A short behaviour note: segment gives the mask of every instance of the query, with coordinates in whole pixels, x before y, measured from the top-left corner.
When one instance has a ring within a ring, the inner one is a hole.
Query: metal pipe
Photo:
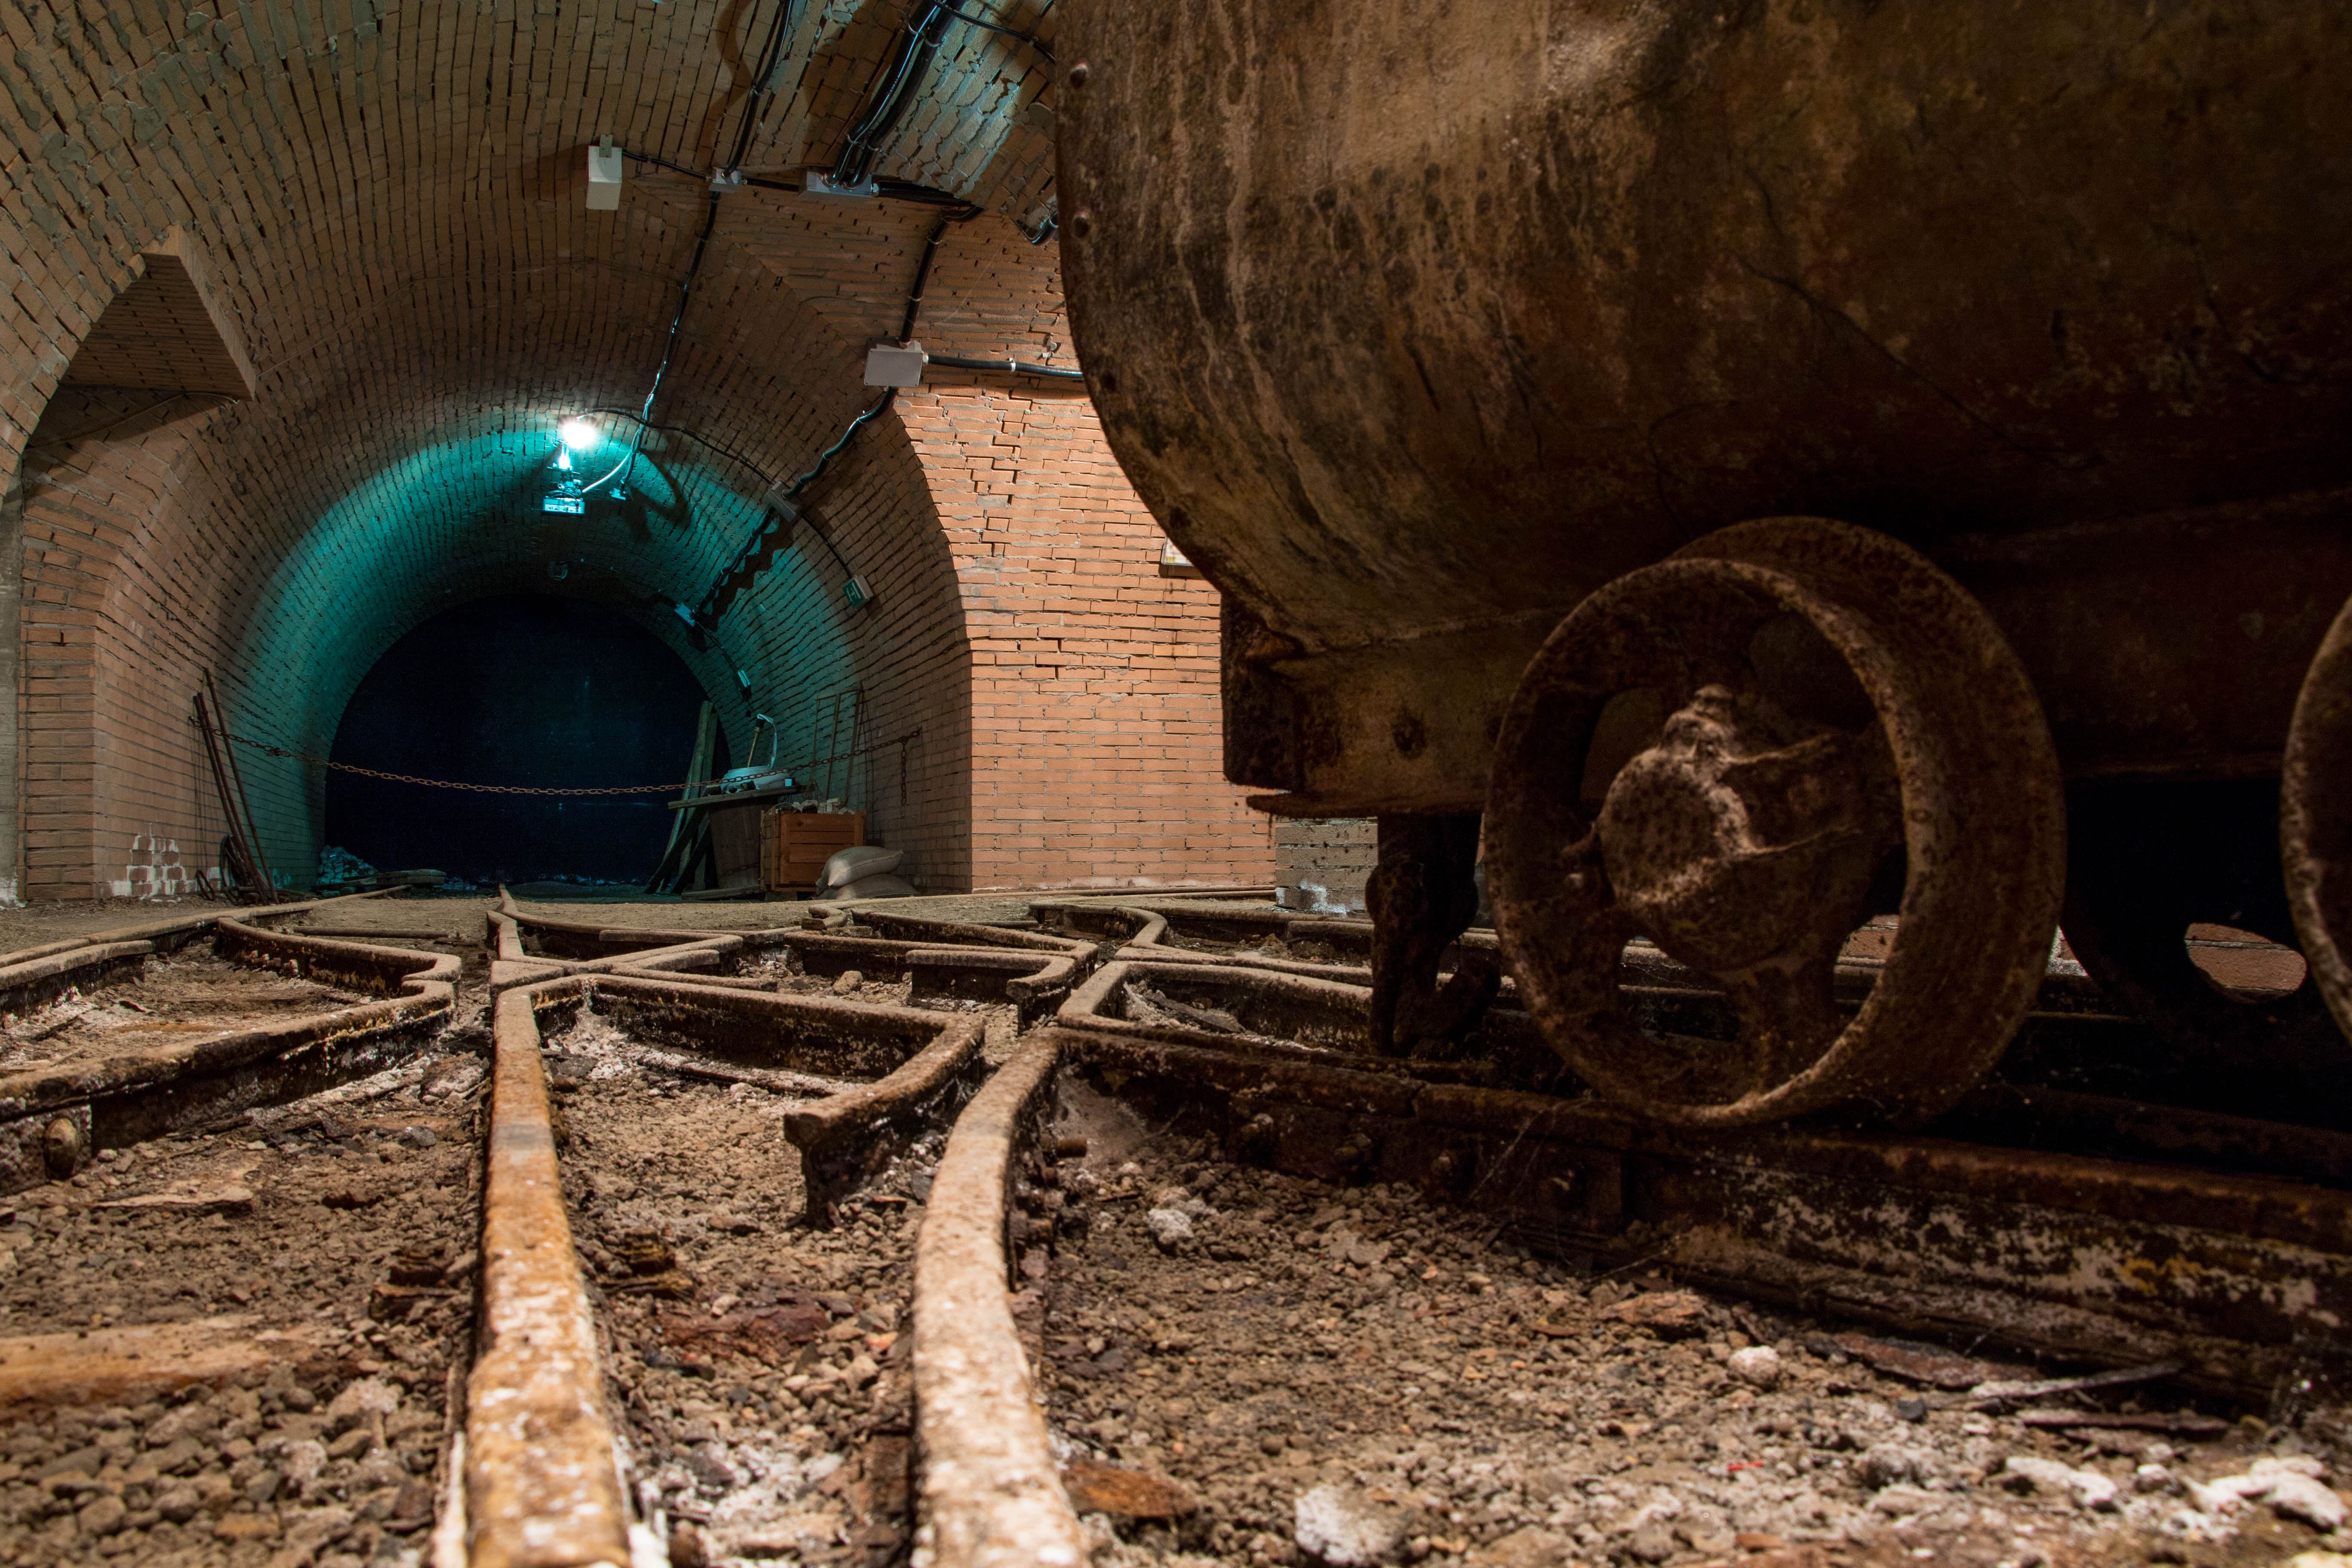
[[[927,363],[952,368],[992,371],[1066,381],[1084,381],[1084,374],[1081,370],[1052,367],[1014,359],[986,359],[955,356],[926,355]]]

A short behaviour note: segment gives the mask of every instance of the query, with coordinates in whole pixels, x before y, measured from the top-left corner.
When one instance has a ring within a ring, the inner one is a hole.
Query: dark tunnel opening
[[[605,787],[682,780],[705,694],[684,661],[640,625],[609,607],[534,595],[480,599],[444,612],[409,632],[370,668],[343,711],[331,754],[336,763],[398,773],[498,785]],[[470,883],[641,882],[659,860],[671,826],[667,794],[573,797],[482,794],[415,785],[333,771],[325,784],[324,838],[382,870],[436,868]]]

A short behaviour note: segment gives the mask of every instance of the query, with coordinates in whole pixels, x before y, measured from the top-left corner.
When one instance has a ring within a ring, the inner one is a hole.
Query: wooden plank
[[[689,836],[688,820],[682,814],[673,817],[672,834],[656,869],[643,889],[647,893],[658,892],[677,877],[678,863]],[[707,779],[716,723],[714,705],[707,701],[700,706],[696,743],[689,760],[688,776],[689,789]]]
[[[324,1330],[315,1324],[268,1330],[249,1315],[0,1339],[0,1405],[53,1404],[92,1405],[126,1403],[194,1384],[221,1384],[282,1364],[299,1365],[324,1355],[330,1347]]]

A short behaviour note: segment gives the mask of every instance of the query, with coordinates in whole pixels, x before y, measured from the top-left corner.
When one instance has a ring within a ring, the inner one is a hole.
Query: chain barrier
[[[501,785],[434,779],[378,770],[319,757],[244,737],[228,735],[227,740],[274,757],[301,761],[307,764],[389,782],[478,794],[537,796],[604,796],[679,793],[706,788],[712,781],[670,783],[638,786],[563,787]],[[919,726],[900,735],[859,748],[777,771],[799,775],[826,764],[848,760],[914,740],[921,733]]]

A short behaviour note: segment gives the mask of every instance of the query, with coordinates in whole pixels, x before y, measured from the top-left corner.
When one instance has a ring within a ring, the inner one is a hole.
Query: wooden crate
[[[761,886],[769,892],[814,892],[825,862],[839,850],[865,844],[865,813],[819,814],[771,810],[761,815]]]

